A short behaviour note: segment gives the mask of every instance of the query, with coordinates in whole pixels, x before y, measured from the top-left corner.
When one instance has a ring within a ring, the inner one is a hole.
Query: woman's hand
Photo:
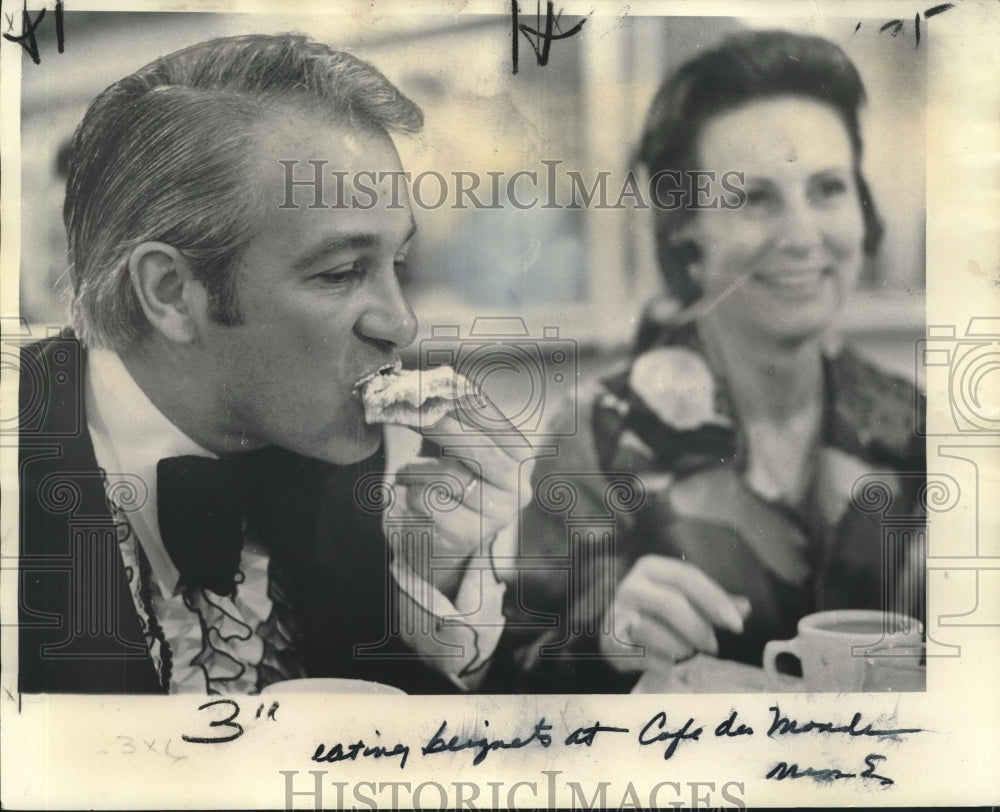
[[[719,627],[740,635],[743,630],[743,621],[750,611],[749,601],[745,597],[731,595],[697,567],[682,560],[658,555],[647,555],[640,558],[619,585],[612,608],[615,635],[602,637],[601,648],[612,666],[621,671],[645,670],[655,662],[675,663],[699,652],[718,654],[718,645],[714,628]],[[638,661],[633,649],[626,649],[621,643],[645,646],[645,661]]]

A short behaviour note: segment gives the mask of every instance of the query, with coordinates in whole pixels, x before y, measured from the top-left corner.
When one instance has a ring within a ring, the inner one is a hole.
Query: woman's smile
[[[765,287],[776,295],[783,296],[793,299],[808,299],[818,294],[823,284],[833,277],[833,267],[829,266],[760,271],[752,273],[750,277],[754,282]]]

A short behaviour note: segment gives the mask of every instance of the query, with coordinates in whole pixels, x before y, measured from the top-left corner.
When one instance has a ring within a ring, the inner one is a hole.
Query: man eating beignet
[[[218,38],[163,57],[110,86],[94,100],[73,139],[64,212],[70,248],[74,330],[24,348],[21,371],[21,557],[19,690],[26,692],[129,693],[254,693],[271,684],[300,677],[345,677],[389,683],[409,692],[470,690],[482,679],[502,625],[499,585],[488,567],[491,538],[518,513],[519,485],[530,477],[527,443],[513,430],[491,438],[452,409],[439,423],[464,437],[458,448],[437,442],[437,456],[395,451],[380,423],[368,423],[355,384],[371,372],[393,364],[416,335],[416,322],[396,277],[416,228],[407,196],[388,182],[402,170],[390,133],[414,133],[422,126],[422,112],[369,64],[299,35]],[[298,176],[320,165],[342,177],[349,200],[357,176],[386,178],[370,206],[319,207],[296,203],[288,167]],[[441,498],[441,480],[455,485],[455,498]],[[401,444],[420,444],[419,436],[405,429]],[[71,505],[56,498],[70,491],[80,498]]]

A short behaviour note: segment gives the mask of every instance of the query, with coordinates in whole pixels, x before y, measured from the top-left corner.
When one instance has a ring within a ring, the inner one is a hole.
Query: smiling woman
[[[614,543],[576,536],[578,562],[617,559],[573,574],[569,604],[580,640],[560,650],[598,648],[614,670],[628,674],[669,665],[699,652],[759,665],[764,642],[792,635],[798,618],[816,610],[838,608],[882,608],[923,615],[922,544],[919,534],[888,547],[877,519],[852,497],[860,477],[876,473],[901,514],[919,513],[916,495],[924,479],[924,451],[913,425],[917,397],[909,382],[886,375],[831,340],[831,327],[858,279],[864,256],[878,249],[882,229],[861,168],[862,144],[858,113],[866,97],[858,72],[840,48],[822,38],[779,31],[739,33],[680,67],[660,87],[647,118],[639,159],[649,171],[718,178],[739,172],[745,196],[741,206],[661,209],[655,213],[658,256],[665,282],[680,305],[664,318],[646,319],[627,369],[598,383],[592,396],[588,436],[577,435],[535,473],[540,489],[552,476],[598,469],[605,477],[575,479],[575,515],[600,515],[601,489],[614,476],[637,474],[647,493],[642,508],[616,517]],[[566,545],[565,517],[533,506],[524,516],[524,537],[550,555]],[[555,611],[557,604],[528,598],[524,610]],[[626,685],[606,673],[590,690]]]
[[[777,338],[803,339],[828,326],[854,285],[861,268],[863,220],[853,168],[854,160],[849,136],[831,105],[791,94],[748,103],[707,122],[699,140],[699,163],[722,174],[726,167],[740,167],[745,179],[746,203],[734,212],[708,209],[689,221],[683,232],[697,247],[699,259],[688,267],[707,300],[717,302],[711,319],[736,331]]]

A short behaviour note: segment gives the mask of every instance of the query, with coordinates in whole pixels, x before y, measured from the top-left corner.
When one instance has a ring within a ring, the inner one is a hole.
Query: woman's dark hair
[[[865,224],[864,249],[869,256],[876,252],[883,230],[861,168],[862,146],[858,113],[865,100],[865,90],[857,69],[839,46],[819,37],[772,30],[743,32],[726,39],[719,46],[692,59],[668,76],[657,92],[646,119],[637,161],[652,175],[665,171],[684,173],[697,168],[697,144],[707,120],[754,100],[781,95],[800,95],[830,105],[842,119],[853,147],[855,176]],[[656,209],[656,235],[658,262],[670,292],[687,306],[702,293],[688,271],[691,264],[698,259],[698,248],[689,241],[676,239],[680,228],[696,213],[686,206]]]

